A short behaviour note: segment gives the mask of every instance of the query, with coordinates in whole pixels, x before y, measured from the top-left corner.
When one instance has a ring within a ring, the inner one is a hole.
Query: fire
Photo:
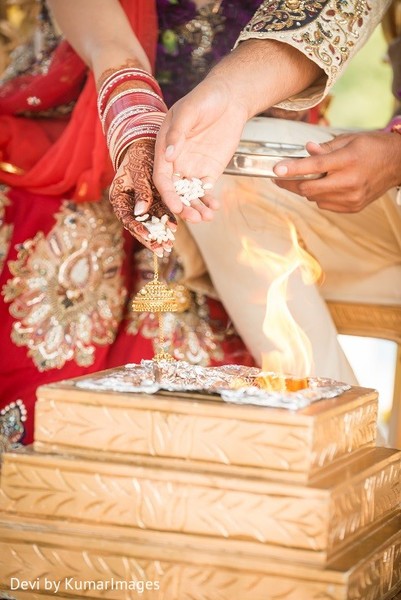
[[[290,234],[291,246],[287,254],[281,255],[258,247],[245,237],[242,241],[243,249],[240,256],[241,261],[258,269],[262,267],[270,272],[274,278],[267,291],[265,316],[263,324],[263,331],[265,335],[272,343],[274,349],[262,355],[262,370],[280,374],[289,373],[302,379],[311,374],[313,363],[313,355],[310,341],[305,333],[294,319],[288,307],[287,301],[288,297],[287,293],[289,278],[295,271],[300,270],[303,282],[307,285],[312,284],[319,280],[322,273],[319,263],[304,249],[300,246],[296,230],[292,223],[288,223]],[[272,386],[277,386],[277,382],[273,382]]]

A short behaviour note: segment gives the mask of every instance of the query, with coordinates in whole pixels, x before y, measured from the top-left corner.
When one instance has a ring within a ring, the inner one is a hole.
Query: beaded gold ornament
[[[169,288],[166,283],[159,280],[159,273],[157,256],[154,254],[153,258],[154,262],[154,275],[153,280],[146,284],[136,295],[132,303],[132,310],[135,312],[150,312],[158,314],[159,324],[159,350],[153,359],[156,363],[163,360],[174,361],[174,357],[164,350],[163,346],[165,342],[164,327],[164,314],[168,312],[179,312],[179,305],[174,290]]]

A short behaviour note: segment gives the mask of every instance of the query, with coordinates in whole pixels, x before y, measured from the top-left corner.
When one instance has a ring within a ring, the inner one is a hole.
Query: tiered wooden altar
[[[158,393],[150,395],[109,390],[103,385],[96,388],[96,378],[107,379],[107,373],[91,377],[92,386],[81,388],[82,378],[39,388],[34,447],[4,454],[0,490],[0,588],[17,599],[55,597],[168,600],[383,600],[395,597],[401,586],[400,451],[375,447],[377,396],[375,391],[355,387],[331,400],[321,400],[297,411],[225,403],[219,396]]]

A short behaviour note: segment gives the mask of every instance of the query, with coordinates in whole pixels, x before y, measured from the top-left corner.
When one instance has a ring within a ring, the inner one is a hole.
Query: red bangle
[[[140,69],[132,68],[124,68],[126,69],[121,69],[110,75],[103,83],[98,92],[98,110],[100,117],[101,117],[111,95],[116,87],[128,81],[140,81],[148,84],[154,92],[160,96],[163,96],[159,85],[152,75]]]
[[[119,115],[113,120],[109,127],[107,131],[105,131],[106,135],[106,139],[108,147],[110,146],[110,142],[113,136],[115,131],[123,125],[127,121],[133,118],[135,119],[151,113],[155,112],[155,109],[151,106],[139,105],[135,105],[137,106],[127,108],[121,111]]]
[[[393,132],[397,133],[401,135],[401,123],[396,123],[391,127],[390,131]]]
[[[128,91],[126,91],[115,97],[109,102],[104,111],[102,122],[104,131],[107,132],[113,120],[120,114],[122,110],[140,105],[153,107],[155,109],[162,112],[167,112],[167,107],[162,99],[149,90],[135,89]]]
[[[109,150],[113,165],[116,171],[117,171],[123,154],[127,147],[134,141],[140,139],[155,139],[157,134],[164,119],[166,113],[154,112],[135,116],[128,119],[120,125],[109,141]]]

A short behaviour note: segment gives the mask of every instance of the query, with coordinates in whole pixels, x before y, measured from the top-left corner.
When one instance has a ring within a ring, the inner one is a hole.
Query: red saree
[[[97,112],[94,80],[80,59],[65,41],[56,50],[47,73],[42,75],[24,75],[5,84],[0,90],[0,161],[23,170],[22,175],[0,171],[0,242],[0,318],[3,357],[0,361],[0,451],[14,443],[31,443],[33,435],[33,422],[36,388],[41,385],[152,357],[158,333],[157,320],[150,314],[134,315],[129,309],[131,296],[152,274],[152,261],[147,265],[148,253],[138,252],[138,245],[122,228],[113,214],[104,190],[113,175]],[[225,362],[250,363],[250,357],[237,335],[227,329],[227,317],[220,303],[194,299],[194,307],[186,314],[172,316],[169,352],[177,349],[177,358],[221,364]],[[134,30],[153,62],[157,36],[155,4],[152,0],[122,1]],[[27,111],[39,113],[69,102],[78,98],[71,116],[60,118],[18,116]]]
[[[0,146],[1,160],[23,169],[24,174],[14,174],[0,171],[0,181],[16,188],[22,188],[34,193],[49,195],[60,195],[68,193],[75,201],[98,200],[104,187],[110,183],[113,173],[96,108],[96,92],[93,75],[88,76],[86,67],[67,42],[62,42],[55,52],[48,72],[44,75],[23,75],[5,84],[0,93]],[[149,57],[154,65],[157,34],[157,18],[155,2],[151,0],[120,0],[134,31]],[[59,121],[55,123],[47,120],[43,124],[37,119],[8,117],[4,115],[16,115],[26,112],[42,112],[61,104],[65,104],[77,98],[77,102],[70,119],[61,126]]]

